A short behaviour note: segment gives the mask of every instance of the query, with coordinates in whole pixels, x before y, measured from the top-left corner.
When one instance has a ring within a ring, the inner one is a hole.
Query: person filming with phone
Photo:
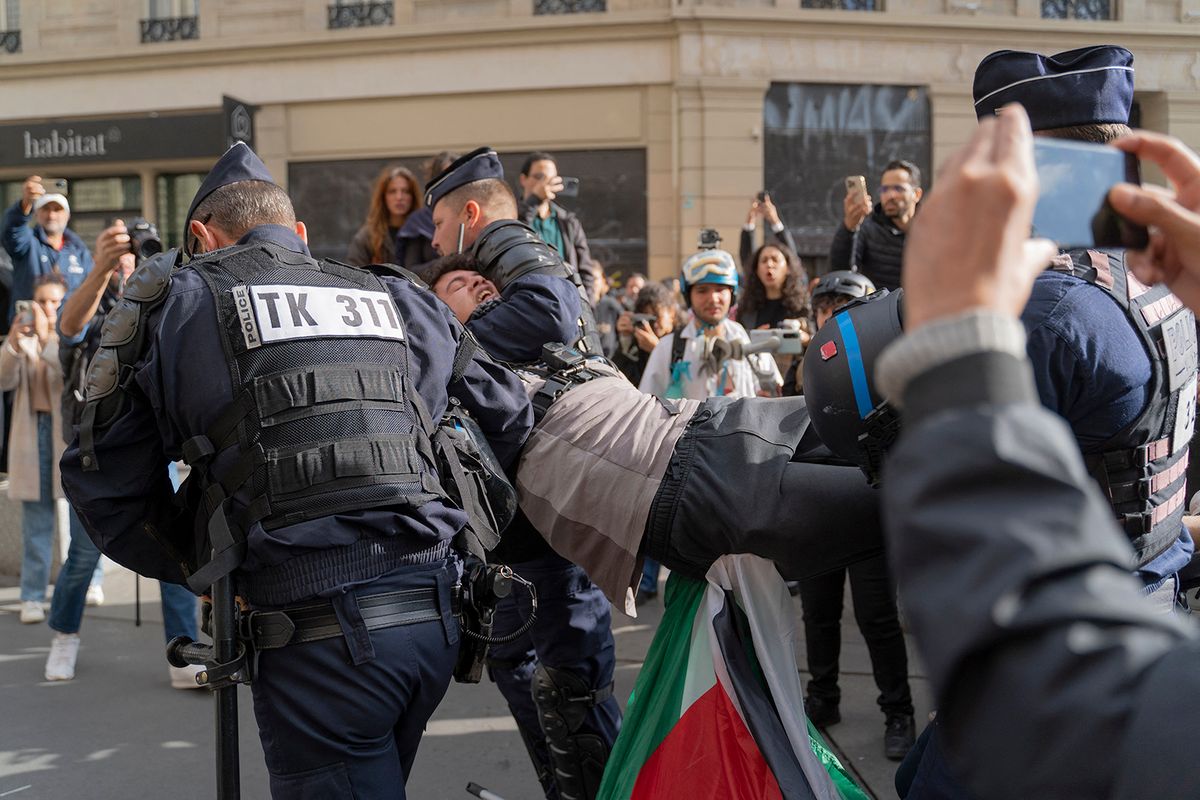
[[[52,191],[48,192],[41,176],[29,176],[23,185],[21,198],[5,212],[0,228],[0,241],[13,260],[13,284],[8,315],[11,320],[17,300],[32,300],[35,278],[55,271],[63,276],[68,293],[80,285],[93,266],[92,256],[85,244],[69,227],[70,206],[66,196],[67,182],[61,179],[48,179]],[[29,226],[31,216],[35,217],[35,226]]]
[[[579,179],[560,176],[554,156],[544,152],[534,152],[526,158],[518,178],[521,200],[520,219],[532,228],[542,240],[556,250],[567,264],[579,273],[589,298],[596,297],[597,269],[592,260],[588,243],[583,227],[576,215],[554,202],[557,197],[576,197],[579,190]]]
[[[894,290],[900,286],[901,259],[907,234],[923,193],[921,171],[913,162],[905,160],[893,160],[885,166],[880,179],[879,202],[875,204],[866,190],[866,182],[864,176],[850,176],[846,179],[847,193],[845,197],[843,223],[835,233],[830,250],[830,269],[835,270],[853,270],[863,273],[879,288]]]

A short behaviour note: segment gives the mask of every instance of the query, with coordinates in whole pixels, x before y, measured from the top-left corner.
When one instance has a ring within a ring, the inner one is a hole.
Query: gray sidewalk
[[[206,692],[173,690],[168,683],[157,583],[140,579],[142,626],[134,626],[134,578],[119,567],[107,574],[104,605],[86,612],[76,680],[64,683],[46,683],[41,675],[51,635],[47,626],[18,623],[16,579],[0,576],[0,708],[5,722],[0,728],[0,798],[19,800],[70,797],[113,798],[170,796],[179,800],[207,800],[214,796],[212,704]],[[512,720],[496,688],[486,682],[476,686],[453,685],[429,726],[407,788],[411,798],[469,798],[463,787],[473,780],[508,800],[535,800],[542,795]],[[845,763],[877,798],[893,798],[894,763],[882,758],[883,718],[875,705],[876,692],[865,647],[854,623],[847,595],[842,654],[842,722],[829,730],[828,738]],[[661,599],[650,602],[636,621],[614,614],[618,661],[616,695],[625,704],[662,611]],[[248,689],[240,689],[243,797],[252,800],[269,797]],[[929,711],[929,690],[909,643],[919,731]]]

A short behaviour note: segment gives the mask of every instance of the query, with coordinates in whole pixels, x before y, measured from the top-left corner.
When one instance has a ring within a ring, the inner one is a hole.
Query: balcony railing
[[[533,11],[534,15],[544,15],[606,12],[606,0],[534,0]]]
[[[1107,20],[1112,19],[1112,5],[1110,0],[1042,0],[1041,7],[1041,18],[1052,19]]]
[[[328,6],[328,29],[335,29],[390,25],[394,24],[393,3],[389,1],[385,2],[374,1],[351,4],[338,4]]]
[[[801,8],[861,11],[875,11],[880,10],[880,5],[874,0],[801,0]]]
[[[0,48],[6,53],[13,54],[21,52],[21,34],[20,30],[14,30],[10,31],[0,31]]]
[[[199,38],[198,16],[186,16],[184,17],[164,17],[141,20],[141,43],[153,43],[180,40],[193,40]]]

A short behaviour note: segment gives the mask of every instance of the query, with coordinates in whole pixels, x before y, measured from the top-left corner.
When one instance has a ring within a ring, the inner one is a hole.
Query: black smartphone
[[[761,203],[765,201],[768,197],[768,193],[764,190],[757,193],[756,200]]]
[[[1148,230],[1119,216],[1108,203],[1107,196],[1112,186],[1123,181],[1140,185],[1140,166],[1135,157],[1110,146],[1038,137],[1034,140],[1034,153],[1040,188],[1033,224],[1033,236],[1052,239],[1063,249],[1096,247],[1142,249],[1148,245]]]
[[[580,184],[580,179],[576,177],[562,177],[563,184],[563,188],[557,192],[557,196],[566,197],[574,197],[578,196]]]

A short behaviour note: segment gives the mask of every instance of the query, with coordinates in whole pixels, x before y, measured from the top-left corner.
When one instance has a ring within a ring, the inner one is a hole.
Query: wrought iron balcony
[[[534,0],[533,11],[534,15],[543,15],[606,12],[606,0]]]
[[[20,30],[15,30],[11,31],[0,31],[0,48],[6,53],[13,54],[21,52],[21,39]]]
[[[1109,20],[1113,18],[1112,13],[1112,3],[1108,0],[1042,0],[1041,7],[1041,18],[1052,19]]]
[[[187,16],[183,17],[163,17],[141,20],[141,43],[151,43],[181,40],[191,40],[199,38],[198,16]]]
[[[328,6],[328,29],[338,29],[358,27],[390,25],[394,24],[394,15],[393,4],[390,0],[383,2],[373,1],[350,4],[337,4]]]
[[[876,11],[881,10],[881,5],[874,0],[802,0],[801,8],[861,11]]]

